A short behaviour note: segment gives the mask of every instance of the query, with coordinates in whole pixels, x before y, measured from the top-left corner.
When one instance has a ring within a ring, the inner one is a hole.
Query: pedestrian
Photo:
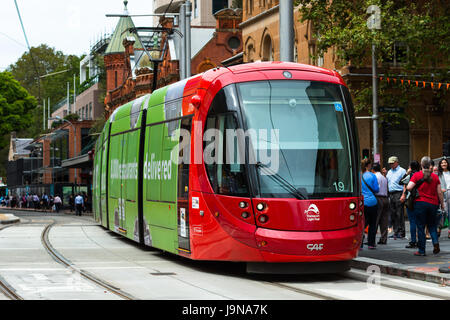
[[[47,210],[48,204],[48,200],[49,200],[47,195],[44,191],[44,194],[43,194],[41,199],[42,203],[42,208],[45,212]]]
[[[444,201],[445,207],[443,220],[446,216],[450,221],[450,177],[449,158],[445,157],[441,159],[438,165],[438,176],[441,184],[441,188],[444,196]],[[450,238],[450,227],[448,233],[448,238]]]
[[[69,197],[69,201],[70,211],[71,213],[74,209],[74,203],[75,205],[74,201],[74,197],[72,193]]]
[[[361,165],[362,174],[361,177],[362,192],[364,199],[364,212],[365,224],[364,229],[369,225],[368,236],[368,249],[375,249],[376,247],[375,243],[377,228],[377,208],[378,208],[376,195],[379,191],[378,181],[376,176],[370,172],[371,168],[371,160],[367,158],[362,160]],[[363,246],[363,241],[361,244],[361,249]]]
[[[407,190],[410,191],[417,185],[418,196],[414,202],[414,211],[416,219],[418,234],[418,251],[413,254],[417,256],[425,256],[426,237],[425,234],[425,226],[428,227],[434,248],[432,253],[436,254],[440,252],[437,230],[437,211],[440,205],[443,210],[444,208],[444,202],[443,195],[439,179],[432,171],[431,159],[426,156],[421,159],[422,170],[414,174],[407,186]]]
[[[410,241],[406,248],[417,248],[417,233],[416,220],[413,208],[406,207],[408,218],[410,225]],[[421,167],[418,161],[412,161],[404,177],[402,178],[401,183],[404,187],[403,193],[401,199],[402,202],[405,203],[408,192],[406,188],[411,178],[416,172],[420,171]]]
[[[387,244],[388,229],[389,217],[389,208],[388,187],[388,183],[386,178],[381,172],[381,167],[379,163],[374,163],[372,170],[376,177],[378,182],[379,190],[375,195],[377,199],[378,208],[377,209],[377,230],[379,225],[381,235],[379,240],[376,244]]]
[[[33,202],[34,210],[37,211],[35,210],[39,209],[39,196],[36,194],[34,194],[33,197]]]
[[[31,194],[28,194],[27,197],[27,208],[31,208],[33,200],[33,198]]]
[[[56,195],[54,198],[53,202],[54,202],[56,212],[59,213],[60,207],[61,209],[62,201],[60,197],[58,196],[60,195]]]
[[[399,165],[399,160],[397,156],[392,156],[388,158],[388,162],[391,168],[388,172],[386,176],[388,183],[389,194],[390,210],[390,215],[394,233],[393,237],[394,239],[401,238],[399,239],[405,238],[405,231],[404,208],[404,203],[400,200],[403,193],[403,187],[400,183],[400,181],[406,173],[406,170]]]
[[[78,193],[74,200],[76,208],[76,215],[80,215],[81,217],[84,206],[84,200],[82,196]]]

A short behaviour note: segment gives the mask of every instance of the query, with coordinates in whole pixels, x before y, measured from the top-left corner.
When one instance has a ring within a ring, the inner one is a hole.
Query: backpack
[[[414,204],[415,200],[419,197],[419,194],[418,189],[425,180],[423,178],[419,180],[412,190],[407,193],[406,198],[405,204],[406,206],[409,210],[413,210],[414,208]]]

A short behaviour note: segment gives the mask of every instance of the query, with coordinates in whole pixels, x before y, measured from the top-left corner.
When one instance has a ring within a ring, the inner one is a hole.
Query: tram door
[[[190,139],[187,141],[183,141],[183,132],[190,132],[192,119],[191,117],[181,120],[180,130],[181,128],[179,158],[183,160],[178,165],[177,207],[178,209],[178,235],[179,249],[182,249],[190,251],[190,244],[189,237],[190,239],[189,226],[189,171]]]

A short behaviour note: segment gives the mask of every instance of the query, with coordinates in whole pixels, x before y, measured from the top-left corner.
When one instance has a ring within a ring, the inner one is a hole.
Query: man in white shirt
[[[372,170],[376,177],[378,182],[379,188],[379,192],[375,194],[378,202],[377,228],[380,227],[381,236],[377,244],[386,244],[388,235],[389,213],[390,213],[389,209],[388,186],[388,182],[386,178],[382,175],[381,171],[381,167],[379,163],[374,163]]]
[[[74,201],[75,203],[76,209],[76,213],[77,217],[78,215],[80,216],[82,215],[82,211],[84,206],[84,201],[83,197],[79,194],[77,194]]]
[[[390,204],[391,220],[394,231],[394,239],[400,238],[401,239],[405,237],[405,230],[404,207],[404,202],[400,199],[402,195],[403,191],[403,185],[400,184],[400,181],[406,173],[406,170],[400,166],[398,161],[398,157],[392,156],[388,158],[388,162],[391,168],[388,172],[386,176],[388,181],[389,199]]]

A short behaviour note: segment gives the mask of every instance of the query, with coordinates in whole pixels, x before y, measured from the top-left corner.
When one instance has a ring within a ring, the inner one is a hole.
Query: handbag
[[[437,225],[439,229],[443,229],[448,228],[449,224],[448,216],[444,211],[439,208],[436,213],[436,221],[437,221],[436,225]]]
[[[405,204],[406,206],[409,210],[413,210],[414,208],[414,204],[415,200],[419,197],[419,194],[418,189],[425,180],[423,178],[419,180],[412,190],[407,193],[406,198]]]
[[[372,188],[368,185],[363,176],[361,176],[364,183],[373,194],[377,201],[377,205],[379,205],[379,200]]]

